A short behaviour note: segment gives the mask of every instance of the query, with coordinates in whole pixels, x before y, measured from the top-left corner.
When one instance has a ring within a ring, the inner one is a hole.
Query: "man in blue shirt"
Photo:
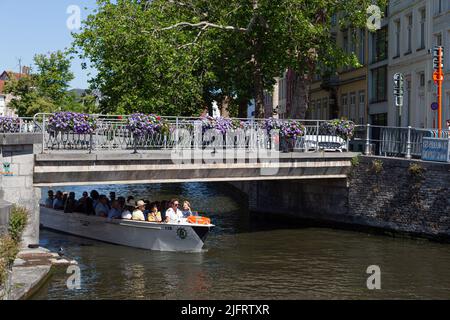
[[[61,191],[57,191],[56,196],[53,202],[53,209],[58,210],[63,210],[64,208],[63,193]]]
[[[112,207],[109,211],[108,216],[109,219],[120,219],[122,216],[122,212],[119,201],[115,200],[112,203]]]
[[[54,195],[54,191],[53,190],[49,190],[48,193],[48,197],[45,202],[45,207],[48,208],[53,208]]]

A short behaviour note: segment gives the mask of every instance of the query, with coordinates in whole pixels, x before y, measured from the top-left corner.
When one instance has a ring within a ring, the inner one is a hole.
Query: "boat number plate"
[[[178,228],[177,230],[177,234],[180,239],[186,239],[187,237],[187,233],[186,229],[182,228]]]

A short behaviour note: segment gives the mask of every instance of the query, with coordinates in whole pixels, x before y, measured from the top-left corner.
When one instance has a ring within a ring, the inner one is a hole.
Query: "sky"
[[[0,37],[0,73],[6,70],[19,71],[19,59],[22,59],[22,65],[33,66],[33,58],[35,54],[47,53],[59,50],[63,50],[71,45],[72,40],[71,31],[67,25],[67,20],[72,21],[73,13],[67,13],[69,7],[73,5],[79,6],[82,19],[86,18],[89,12],[96,7],[94,0],[0,0],[0,14],[1,18]],[[82,70],[80,61],[75,59],[72,63],[72,71],[76,77],[70,84],[71,88],[88,88],[88,71]]]

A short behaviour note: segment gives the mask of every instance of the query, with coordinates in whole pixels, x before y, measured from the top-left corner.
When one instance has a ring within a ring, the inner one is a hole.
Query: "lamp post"
[[[402,127],[402,121],[401,123],[404,92],[404,78],[403,74],[397,72],[394,76],[394,89],[395,105],[398,109],[398,127]]]
[[[441,46],[436,46],[433,50],[433,69],[434,67],[433,80],[437,86],[438,112],[438,132],[439,138],[442,137],[442,85],[444,80],[443,63],[443,54],[444,48]]]

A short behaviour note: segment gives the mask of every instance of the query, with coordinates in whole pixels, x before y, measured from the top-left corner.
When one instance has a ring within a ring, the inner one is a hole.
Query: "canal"
[[[200,253],[182,253],[154,252],[112,245],[42,230],[41,235],[41,245],[56,251],[62,246],[66,255],[77,260],[81,269],[81,290],[67,290],[66,282],[68,276],[63,268],[56,268],[48,283],[35,295],[34,299],[253,299],[320,299],[437,298],[448,299],[450,295],[450,245],[435,243],[425,240],[394,237],[288,223],[282,220],[269,222],[251,216],[237,193],[222,184],[209,184],[191,183],[185,184],[129,185],[100,186],[94,187],[102,194],[114,191],[119,195],[155,200],[171,199],[174,195],[182,199],[189,199],[194,209],[208,214],[217,226],[207,239],[205,250]],[[381,269],[381,290],[368,291],[366,268],[371,265],[378,265]],[[89,188],[73,187],[63,191],[76,191],[78,197]]]

